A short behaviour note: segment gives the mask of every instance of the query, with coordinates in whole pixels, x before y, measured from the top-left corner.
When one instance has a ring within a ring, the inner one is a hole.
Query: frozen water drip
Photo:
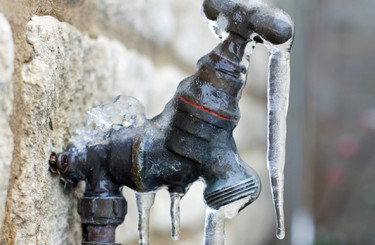
[[[150,214],[150,210],[154,203],[155,197],[155,192],[144,193],[136,192],[136,199],[138,210],[138,224],[139,240],[139,244],[142,245],[148,245],[149,243],[149,232]]]
[[[204,245],[224,245],[225,235],[225,219],[231,219],[235,217],[243,207],[245,207],[249,202],[251,197],[249,196],[236,201],[231,203],[227,205],[220,207],[218,210],[207,207],[206,211],[205,228],[204,241]]]
[[[284,193],[284,177],[285,155],[286,133],[286,121],[289,99],[290,75],[290,56],[288,48],[282,48],[271,45],[267,45],[268,49],[270,53],[269,62],[268,87],[268,130],[267,153],[267,165],[270,177],[272,195],[275,209],[277,230],[276,235],[278,239],[283,239],[285,236],[283,201]]]
[[[171,236],[174,241],[178,240],[180,236],[180,203],[181,199],[184,195],[185,194],[177,193],[172,193],[174,192],[170,193],[171,203],[170,216],[171,214]]]
[[[203,244],[206,245],[224,245],[225,235],[225,218],[223,214],[220,210],[218,210],[207,208],[206,212],[205,227],[204,241]]]

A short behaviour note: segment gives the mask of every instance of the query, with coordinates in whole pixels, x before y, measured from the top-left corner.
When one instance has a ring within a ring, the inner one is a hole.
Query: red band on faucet
[[[180,96],[178,96],[179,99],[188,104],[194,107],[204,111],[221,119],[222,119],[234,122],[239,122],[236,119],[228,118],[214,112],[203,107],[188,101],[182,97]]]

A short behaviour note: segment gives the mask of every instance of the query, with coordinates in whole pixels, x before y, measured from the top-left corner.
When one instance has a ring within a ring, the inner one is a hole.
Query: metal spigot
[[[51,172],[59,175],[74,187],[80,181],[86,181],[86,190],[78,205],[78,209],[82,219],[83,235],[82,244],[115,244],[114,233],[116,226],[122,222],[126,213],[126,202],[120,191],[120,187],[125,185],[138,192],[145,193],[155,191],[165,186],[170,192],[183,196],[193,181],[201,179],[207,184],[204,193],[205,202],[214,211],[239,200],[244,200],[238,211],[253,202],[259,195],[261,187],[260,179],[254,170],[242,161],[238,153],[232,133],[240,118],[238,103],[241,97],[241,93],[246,81],[247,67],[242,63],[246,62],[245,49],[249,42],[269,42],[277,45],[290,40],[293,34],[291,26],[281,18],[273,16],[264,5],[248,9],[235,1],[206,0],[203,4],[203,11],[209,21],[218,21],[218,18],[225,18],[227,24],[221,27],[228,35],[215,49],[198,61],[197,72],[180,83],[174,96],[165,107],[162,113],[154,118],[144,120],[143,124],[132,127],[115,127],[107,133],[106,140],[88,145],[81,149],[74,145],[69,146],[65,152],[57,154],[52,152],[49,163]]]

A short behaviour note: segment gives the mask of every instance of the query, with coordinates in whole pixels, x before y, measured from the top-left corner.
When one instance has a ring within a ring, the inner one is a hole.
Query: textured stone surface
[[[0,75],[0,144],[0,229],[2,225],[5,212],[5,205],[10,168],[13,150],[13,138],[9,123],[9,118],[12,111],[12,96],[11,77],[14,69],[13,65],[14,59],[14,48],[11,29],[9,24],[5,17],[0,13]]]
[[[176,29],[172,45],[173,45],[173,49],[177,56],[187,64],[194,67],[199,58],[212,50],[220,41],[214,37],[203,19],[201,12],[201,7],[202,1],[181,0],[180,2],[174,1],[174,12],[179,16],[176,19]]]
[[[108,19],[121,25],[128,26],[143,37],[151,41],[156,44],[164,44],[170,41],[173,36],[175,24],[175,18],[171,4],[172,0],[138,0],[140,1],[126,0],[121,1],[115,0],[96,0],[98,10],[105,14]]]
[[[69,3],[70,4],[73,6],[77,6],[81,5],[84,1],[85,0],[67,0]]]
[[[27,40],[34,50],[32,60],[24,65],[22,70],[23,84],[23,95],[24,104],[22,121],[23,131],[21,138],[21,143],[16,150],[20,155],[21,162],[13,163],[18,165],[17,176],[12,185],[7,202],[8,212],[6,216],[6,224],[3,230],[3,243],[8,244],[69,244],[78,242],[80,238],[80,229],[76,211],[75,194],[71,189],[65,190],[57,177],[52,177],[48,170],[48,157],[52,150],[61,151],[70,135],[76,127],[82,124],[86,110],[98,104],[110,101],[119,93],[134,95],[146,103],[147,88],[142,86],[150,82],[153,67],[146,58],[138,57],[136,53],[127,51],[121,44],[104,38],[91,39],[87,36],[81,34],[73,27],[48,16],[42,17],[34,16],[27,26]]]
[[[178,85],[182,80],[188,76],[188,75],[177,68],[170,65],[168,66],[159,67],[159,68],[155,70],[155,81],[152,85],[152,93],[149,99],[150,103],[148,109],[147,107],[148,117],[152,117],[160,113],[164,108],[166,104],[174,95]]]

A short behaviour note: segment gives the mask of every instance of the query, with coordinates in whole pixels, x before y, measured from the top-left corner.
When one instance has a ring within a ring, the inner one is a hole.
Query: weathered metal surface
[[[59,175],[74,186],[80,181],[86,181],[86,190],[79,202],[79,212],[82,218],[84,239],[82,244],[114,244],[115,227],[123,221],[126,214],[126,202],[119,189],[123,184],[139,192],[151,192],[165,186],[171,192],[184,194],[190,184],[200,178],[207,184],[204,195],[208,206],[215,209],[246,197],[251,197],[246,205],[254,201],[260,193],[260,180],[255,171],[242,161],[238,153],[232,133],[240,118],[238,103],[246,80],[247,67],[243,65],[246,45],[250,42],[263,42],[263,40],[279,45],[292,37],[292,28],[288,23],[271,15],[266,15],[266,7],[256,7],[250,11],[228,0],[229,7],[220,3],[224,1],[206,0],[202,6],[208,19],[216,20],[221,13],[230,20],[226,28],[228,35],[214,50],[199,60],[197,66],[197,72],[180,83],[174,96],[159,116],[145,121],[141,127],[123,127],[111,130],[105,143],[92,144],[83,150],[78,150],[74,145],[69,147],[66,152],[58,154],[52,153],[50,159],[50,171]]]

